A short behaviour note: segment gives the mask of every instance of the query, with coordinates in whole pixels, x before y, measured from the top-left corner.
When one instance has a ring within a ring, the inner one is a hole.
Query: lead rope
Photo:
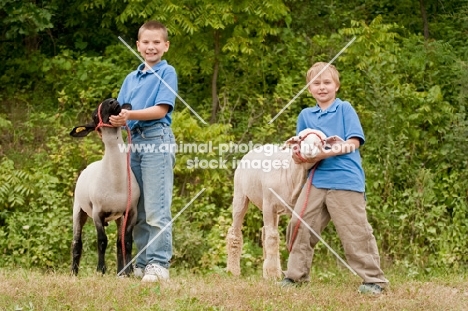
[[[130,154],[130,150],[128,150],[126,160],[127,158],[127,167],[128,193],[126,210],[123,224],[122,229],[121,237],[122,247],[122,251],[124,267],[127,264],[126,261],[125,236],[125,235],[127,224],[127,219],[128,219],[131,206],[132,189],[131,188],[131,175]],[[127,125],[125,126],[127,133],[127,146],[131,146],[131,133],[129,128]]]
[[[308,181],[310,180],[310,182],[308,182],[306,196],[305,201],[300,214],[299,216],[301,220],[307,206],[308,201],[312,184],[314,173],[319,163],[318,161],[313,167],[309,175],[310,175]],[[298,158],[303,162],[307,162],[307,161],[300,153],[300,144],[308,135],[313,134],[314,134],[319,137],[323,146],[324,142],[318,134],[312,132],[308,132],[305,136],[300,138],[298,147],[297,149],[293,151]],[[296,238],[299,227],[300,227],[301,221],[298,219],[291,238],[290,243],[288,247],[289,252],[291,252],[294,243]]]
[[[302,219],[304,213],[307,206],[309,196],[312,184],[313,177],[315,170],[318,165],[318,163],[316,163],[312,169],[310,173],[310,178],[309,176],[310,181],[307,186],[306,198],[300,214],[300,219]],[[300,227],[301,221],[300,222],[299,218],[294,229],[292,237],[290,243],[288,247],[289,252],[291,252],[294,243],[296,238],[299,227]]]
[[[131,175],[130,156],[130,152],[128,149],[126,158],[127,166],[127,180],[128,190],[127,203],[126,210],[122,227],[121,236],[121,242],[123,261],[124,266],[126,266],[126,257],[125,240],[125,236],[127,221],[129,213],[131,206],[131,198],[132,194],[131,183]],[[115,127],[111,125],[103,123],[101,115],[101,110],[102,102],[98,108],[98,118],[99,122],[95,129],[97,132],[100,127]],[[129,147],[131,143],[131,133],[129,128],[127,125],[125,126],[127,133],[127,141]],[[99,135],[102,139],[102,133],[98,132]]]

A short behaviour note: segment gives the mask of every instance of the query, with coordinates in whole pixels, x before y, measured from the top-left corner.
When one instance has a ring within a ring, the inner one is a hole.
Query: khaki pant
[[[380,267],[380,259],[375,238],[371,227],[367,220],[366,209],[366,202],[363,193],[351,191],[320,189],[311,186],[306,209],[302,218],[319,236],[330,220],[332,220],[343,246],[348,264],[366,283],[376,283],[385,286],[388,281]],[[300,223],[288,260],[287,269],[285,277],[289,278],[295,281],[308,281],[314,252],[314,246],[320,241],[312,232],[293,215],[287,229],[287,244],[289,246],[297,223]],[[307,185],[305,185],[295,206],[295,212],[300,215],[303,208],[307,193]]]

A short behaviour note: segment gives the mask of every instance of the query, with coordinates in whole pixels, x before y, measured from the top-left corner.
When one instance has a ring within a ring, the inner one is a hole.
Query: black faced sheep
[[[126,263],[131,262],[131,253],[133,241],[132,233],[136,220],[136,211],[140,190],[136,180],[130,168],[127,154],[120,149],[124,145],[121,128],[110,125],[109,116],[119,114],[122,108],[131,109],[130,103],[122,106],[114,99],[107,99],[93,112],[92,121],[88,124],[75,127],[69,134],[74,137],[83,137],[95,130],[99,132],[106,149],[102,160],[92,163],[82,171],[77,181],[75,190],[73,210],[72,273],[77,275],[82,251],[82,229],[88,217],[92,217],[97,233],[98,257],[97,272],[106,273],[105,256],[108,240],[104,228],[110,221],[115,220],[118,228],[117,249],[117,268],[120,272]],[[130,264],[124,273],[128,275],[133,270]],[[124,226],[124,249],[121,239]]]

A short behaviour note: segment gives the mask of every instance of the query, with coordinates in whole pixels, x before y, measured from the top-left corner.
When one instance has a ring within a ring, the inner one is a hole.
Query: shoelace
[[[148,265],[145,270],[146,273],[150,274],[163,275],[163,271],[161,267],[154,265]]]

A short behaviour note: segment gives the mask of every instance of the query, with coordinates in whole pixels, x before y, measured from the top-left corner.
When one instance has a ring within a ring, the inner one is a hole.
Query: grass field
[[[145,284],[134,278],[118,278],[113,275],[102,276],[86,272],[75,278],[66,273],[44,273],[36,271],[0,269],[0,310],[131,310],[361,310],[468,310],[468,282],[465,274],[456,274],[408,279],[403,273],[388,271],[387,276],[391,282],[390,290],[378,297],[364,296],[356,292],[361,280],[344,270],[331,271],[330,277],[318,277],[309,284],[298,288],[281,289],[272,281],[265,281],[259,276],[243,276],[238,278],[222,273],[214,273],[203,275],[193,275],[186,272],[171,271],[171,281],[163,284]]]

